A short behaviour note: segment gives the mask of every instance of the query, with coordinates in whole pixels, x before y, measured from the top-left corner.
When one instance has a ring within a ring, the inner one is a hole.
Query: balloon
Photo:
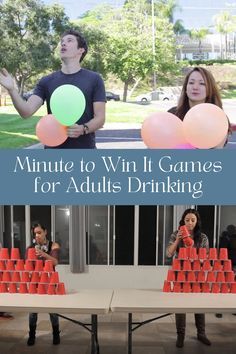
[[[197,149],[195,147],[188,143],[184,143],[186,144],[179,144],[174,147],[176,149]]]
[[[81,90],[77,87],[73,85],[65,84],[67,85],[62,85],[57,88],[52,94],[50,101],[50,105],[52,113],[59,122],[64,125],[69,126],[75,123],[81,117],[84,112],[86,103],[84,95]]]
[[[184,138],[182,126],[183,126],[183,122],[179,118],[173,114],[168,112],[156,112],[147,117],[143,123],[141,131],[141,135],[143,140],[147,147],[152,148],[159,148],[163,149],[168,148],[173,148],[177,145],[186,143],[186,139]]]
[[[185,137],[188,142],[194,146],[198,148],[212,148],[216,146],[221,143],[226,136],[228,131],[228,120],[226,115],[221,108],[213,104],[207,103],[203,103],[193,106],[187,113],[184,118],[183,123],[183,128]]]
[[[41,118],[38,122],[36,126],[36,134],[40,141],[44,144],[48,146],[57,146],[61,144],[68,138],[67,133],[66,127],[65,127],[58,122],[52,114],[50,114]]]

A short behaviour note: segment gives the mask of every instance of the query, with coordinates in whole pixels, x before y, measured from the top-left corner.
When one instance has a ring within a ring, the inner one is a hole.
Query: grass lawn
[[[39,119],[46,114],[46,108],[42,107],[33,117],[26,119],[22,119],[15,110],[13,106],[9,105],[9,106],[0,107],[0,148],[20,148],[29,146],[39,142],[37,137],[35,134],[35,127]],[[106,123],[142,123],[148,114],[156,110],[156,107],[152,105],[142,105],[134,103],[112,102],[107,102],[106,111]]]

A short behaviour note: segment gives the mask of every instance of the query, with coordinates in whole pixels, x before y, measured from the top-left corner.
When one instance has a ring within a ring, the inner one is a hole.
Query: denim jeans
[[[52,327],[60,325],[59,324],[59,318],[57,314],[53,313],[49,313],[50,319],[52,326]],[[37,322],[38,314],[36,313],[30,313],[29,316],[29,325],[31,326],[35,326],[36,328]]]

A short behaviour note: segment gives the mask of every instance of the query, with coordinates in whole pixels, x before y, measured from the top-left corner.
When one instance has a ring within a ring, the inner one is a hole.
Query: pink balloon
[[[52,114],[48,114],[40,119],[37,124],[36,127],[36,134],[40,141],[44,144],[48,146],[57,146],[63,143],[67,138],[67,132],[66,127],[62,125],[56,120]]]
[[[228,120],[226,115],[221,108],[213,104],[207,103],[203,103],[195,106],[190,109],[185,116],[183,122],[183,128],[185,137],[187,141],[195,147],[204,149],[211,148],[215,147],[222,142],[227,135],[228,129]]]
[[[188,143],[184,143],[186,144],[179,144],[174,147],[176,149],[197,149],[195,147]]]
[[[157,148],[164,149],[173,148],[177,145],[181,144],[186,143],[186,139],[184,138],[183,129],[183,123],[178,117],[171,113],[167,112],[156,112],[147,117],[143,123],[141,131],[141,135],[143,140],[145,144],[148,148]]]

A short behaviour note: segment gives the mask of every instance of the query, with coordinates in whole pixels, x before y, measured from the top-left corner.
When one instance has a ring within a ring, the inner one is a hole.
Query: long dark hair
[[[179,117],[183,121],[184,117],[190,108],[189,104],[189,100],[186,92],[189,79],[190,75],[195,71],[199,72],[202,76],[204,80],[206,87],[206,96],[205,103],[211,103],[216,105],[222,109],[222,102],[218,88],[215,80],[211,72],[202,67],[194,67],[193,69],[189,71],[185,78],[182,89],[179,101],[177,106],[175,115]]]
[[[189,208],[190,209],[186,209],[183,214],[180,221],[179,222],[179,226],[181,226],[185,225],[185,221],[184,221],[187,214],[193,214],[196,216],[197,220],[197,222],[194,228],[193,233],[193,237],[195,245],[198,247],[199,244],[201,240],[201,220],[199,212],[195,209]]]

